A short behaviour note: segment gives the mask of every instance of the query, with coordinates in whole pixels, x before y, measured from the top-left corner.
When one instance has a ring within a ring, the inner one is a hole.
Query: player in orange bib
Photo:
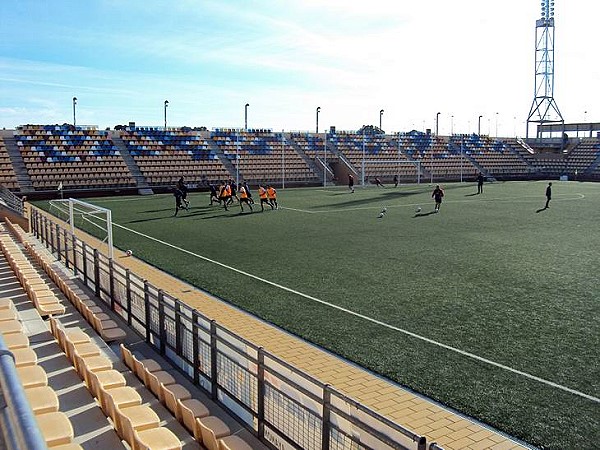
[[[278,209],[277,198],[277,193],[274,187],[273,187],[269,185],[267,189],[267,195],[271,208],[274,209],[272,208]]]
[[[240,186],[239,191],[240,196],[239,198],[239,202],[241,209],[242,214],[244,212],[243,205],[245,203],[247,204],[250,209],[252,213],[253,209],[249,198],[246,190],[244,186]]]
[[[265,189],[263,185],[259,185],[259,196],[260,200],[261,212],[264,211],[264,204],[270,205],[267,195],[267,189]]]

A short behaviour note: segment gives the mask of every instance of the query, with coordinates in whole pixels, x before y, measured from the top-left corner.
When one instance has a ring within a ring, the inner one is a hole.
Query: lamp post
[[[455,134],[454,133],[454,115],[451,115],[451,135]]]
[[[439,117],[441,113],[439,112],[437,112],[436,115],[436,134],[435,132],[436,138],[439,134],[438,132],[439,130]]]
[[[244,122],[244,130],[247,131],[247,123],[248,111],[249,103],[246,103],[244,109],[245,109]]]
[[[316,110],[316,132],[318,135],[319,131],[319,114],[321,110],[321,107],[317,107]]]
[[[169,104],[169,102],[170,101],[166,100],[164,102],[164,127],[166,130],[167,126],[167,108]]]
[[[76,125],[76,112],[77,98],[75,97],[74,96],[72,100],[73,106],[73,122],[74,128]]]
[[[498,120],[499,114],[497,111],[495,114],[495,134],[496,140],[498,137]]]
[[[483,116],[481,115],[479,115],[478,118],[478,135],[481,135],[481,120]]]
[[[324,152],[323,171],[323,187],[326,187],[326,182],[327,168],[326,170],[327,162],[327,130],[325,130],[324,143]]]
[[[382,118],[384,111],[384,109],[381,109],[379,113],[379,127],[381,131],[382,129]]]

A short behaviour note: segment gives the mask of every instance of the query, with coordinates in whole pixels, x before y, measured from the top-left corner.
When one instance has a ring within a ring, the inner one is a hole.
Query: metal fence
[[[24,216],[23,200],[8,189],[4,186],[0,186],[0,202],[9,208],[17,213],[21,216]]]
[[[232,332],[176,298],[159,289],[88,245],[33,206],[31,213],[31,226],[35,236],[86,284],[105,303],[163,356],[167,358],[215,401],[224,407],[261,440],[276,449],[345,450],[426,449],[426,439],[394,423],[363,405]]]
[[[5,447],[9,450],[43,450],[47,448],[36,421],[18,375],[15,365],[14,356],[6,346],[3,338],[0,333],[0,426],[4,440]]]

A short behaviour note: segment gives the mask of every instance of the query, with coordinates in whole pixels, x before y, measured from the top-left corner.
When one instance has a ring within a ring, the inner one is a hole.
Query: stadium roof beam
[[[541,0],[541,18],[536,21],[535,46],[535,68],[534,75],[535,79],[534,92],[534,98],[530,110],[526,124],[526,137],[529,138],[529,123],[536,123],[540,125],[555,123],[564,124],[564,120],[554,98],[554,43],[555,39],[554,18],[554,0]],[[538,126],[536,138],[541,138],[540,133],[541,129]]]

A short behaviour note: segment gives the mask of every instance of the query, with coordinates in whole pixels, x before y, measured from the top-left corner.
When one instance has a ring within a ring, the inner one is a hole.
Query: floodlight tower
[[[526,136],[529,137],[529,123],[543,124],[548,123],[560,123],[564,124],[564,120],[554,99],[553,91],[554,87],[554,43],[555,39],[554,18],[554,0],[541,0],[541,18],[536,21],[535,77],[535,86],[534,97],[528,117],[526,128]],[[538,132],[536,137],[540,137]]]

